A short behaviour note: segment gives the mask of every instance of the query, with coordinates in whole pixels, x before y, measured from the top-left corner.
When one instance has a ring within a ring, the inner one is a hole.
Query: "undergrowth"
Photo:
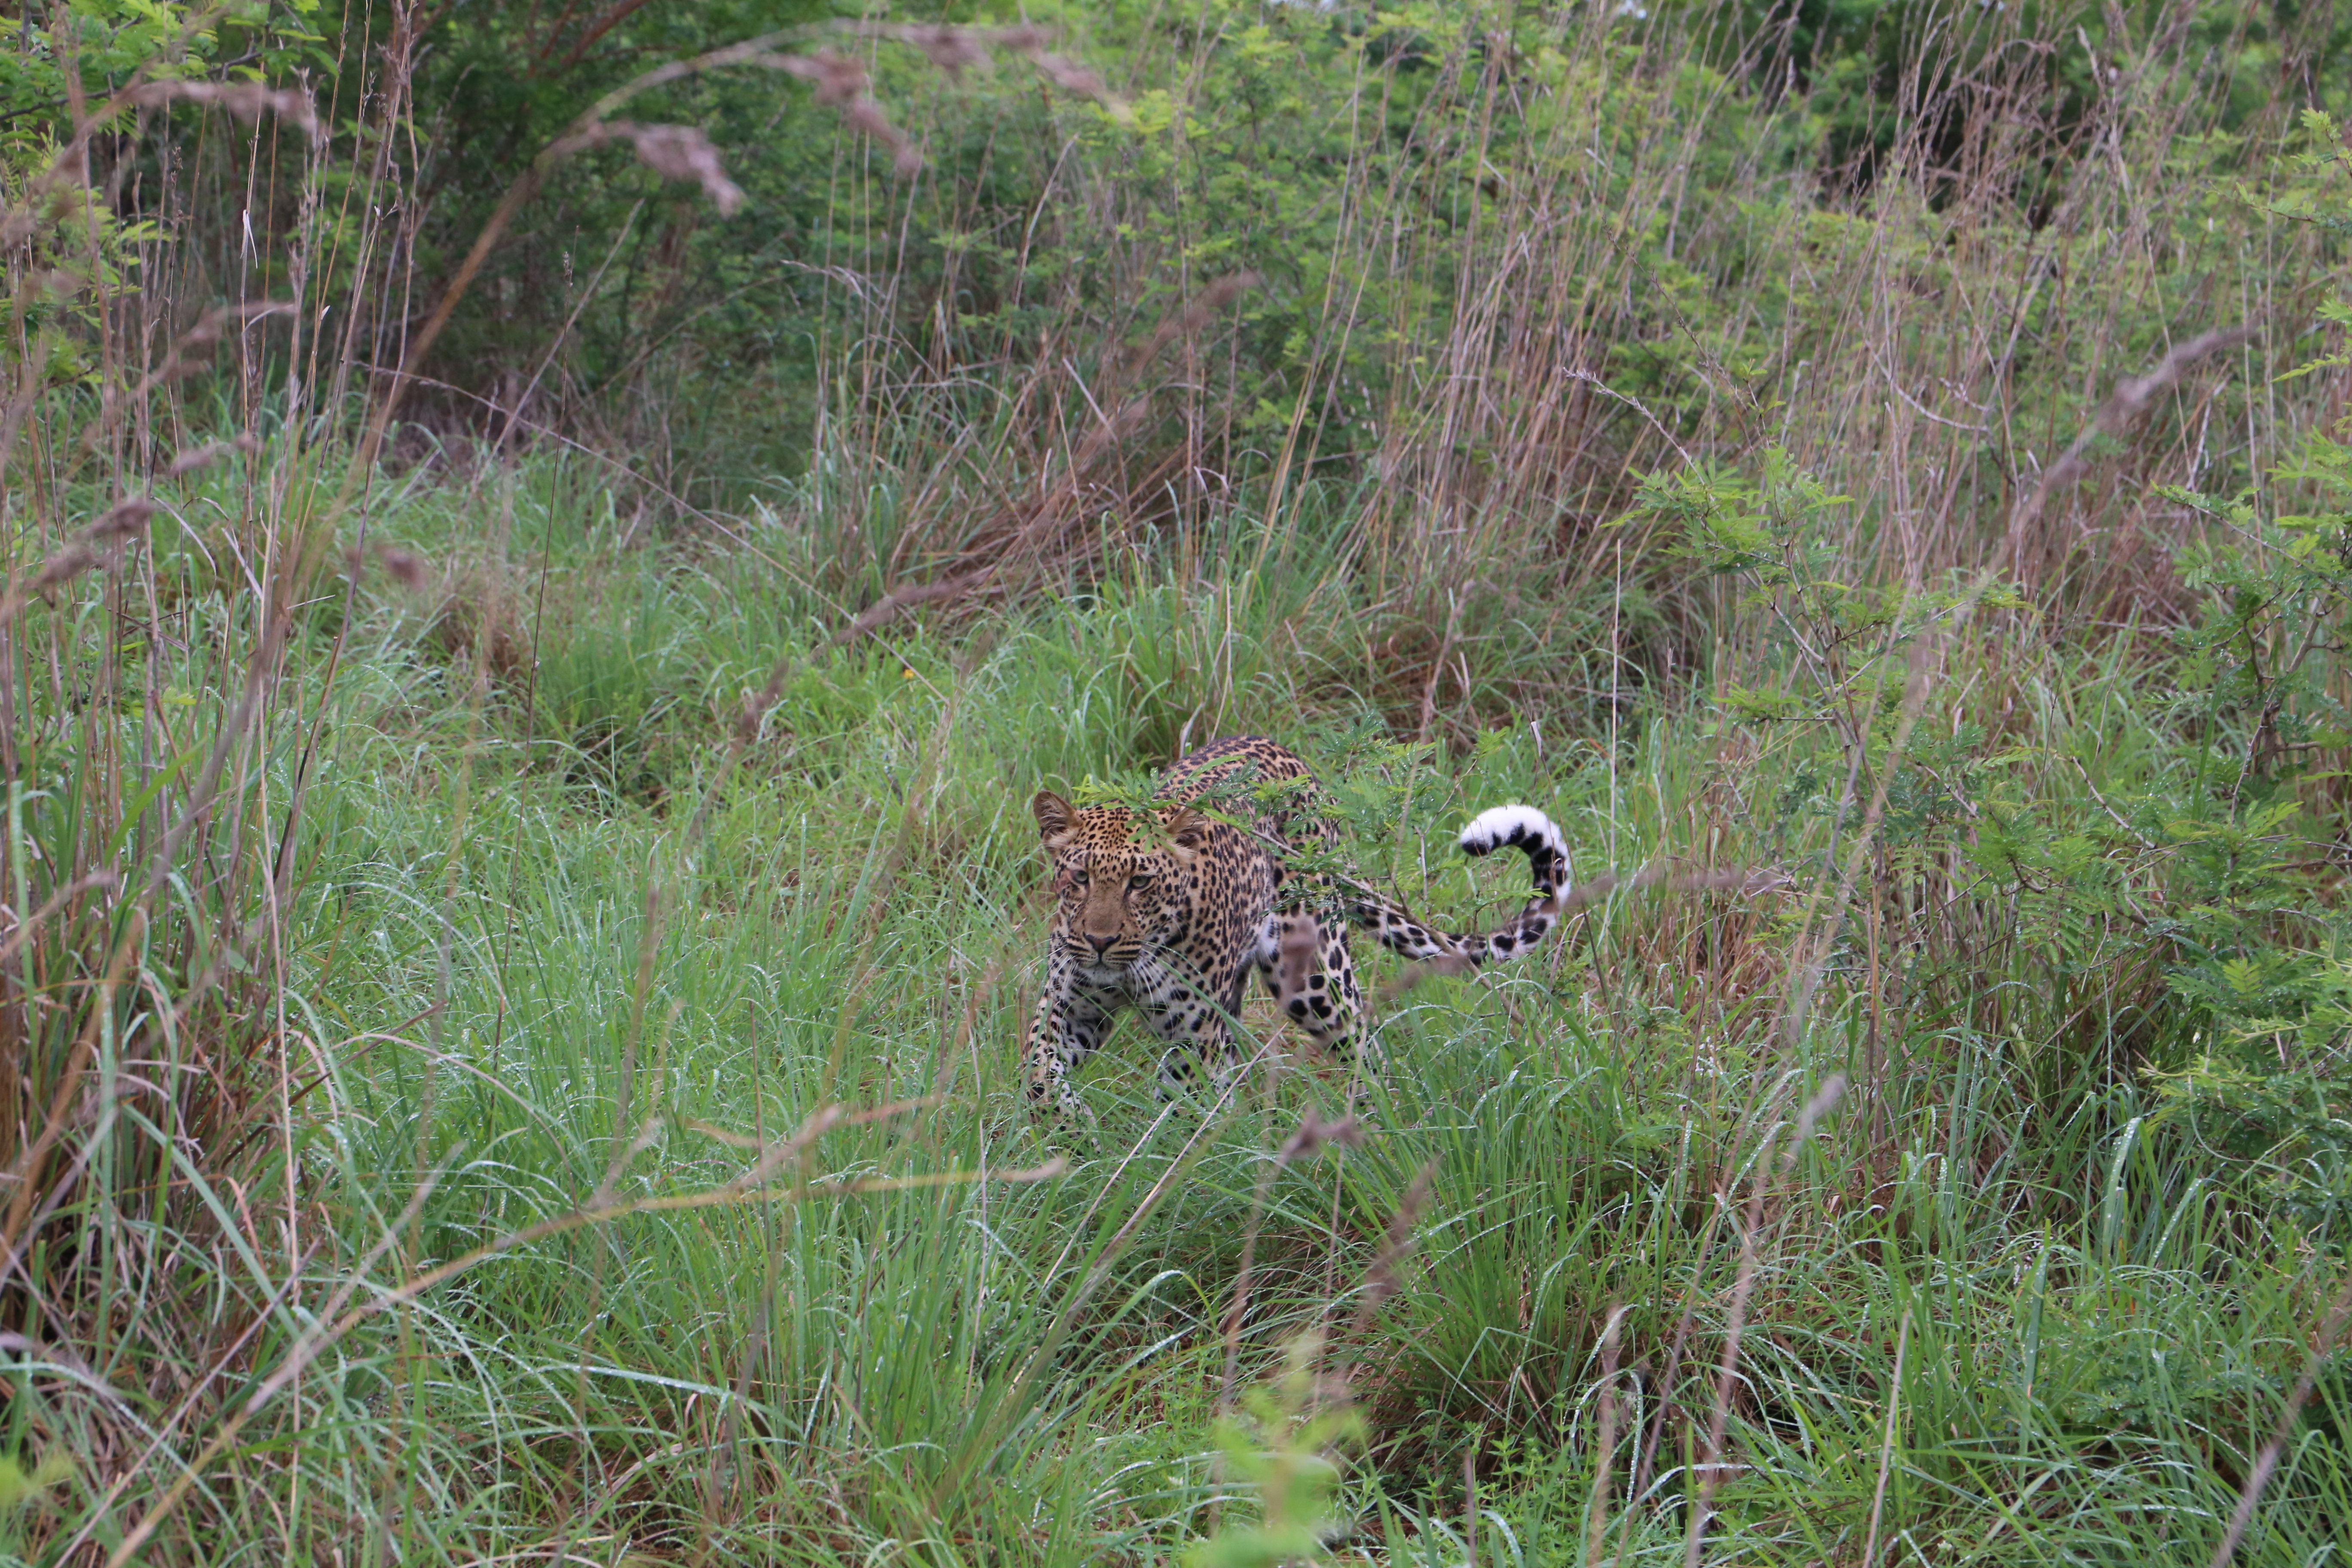
[[[1327,269],[1253,316],[1247,288],[1119,292],[1254,164],[1213,140],[1163,209],[1141,195],[1183,121],[1173,93],[1114,95],[1033,34],[837,32],[865,47],[1016,54],[1073,95],[1075,184],[1120,225],[1102,278],[1035,277],[1072,342],[953,373],[878,304],[836,362],[807,466],[726,507],[524,418],[525,393],[461,440],[398,416],[438,323],[403,304],[405,77],[331,124],[281,75],[236,92],[194,12],[9,168],[0,905],[0,1551],[22,1562],[1816,1563],[2331,1563],[2352,1527],[2346,1328],[2352,946],[2338,897],[2347,831],[2346,306],[2327,303],[2352,173],[2336,123],[2246,101],[2243,29],[2115,26],[2089,79],[1999,74],[2007,13],[1952,55],[1924,42],[1887,125],[1853,115],[1852,79],[1759,79],[1746,12],[1545,13],[1539,47],[1433,15],[1340,21],[1212,6],[1130,63],[1196,50],[1199,123],[1254,104],[1300,156],[1265,177],[1314,187],[1317,146],[1371,147],[1317,218]],[[1377,1050],[1316,1061],[1254,1005],[1241,1076],[1170,1103],[1131,1026],[1087,1065],[1084,1121],[1032,1120],[1016,1055],[1045,934],[1032,792],[1140,793],[1181,752],[1239,731],[1276,735],[1318,764],[1352,872],[1449,924],[1525,889],[1451,849],[1466,813],[1522,799],[1566,827],[1576,879],[1561,934],[1530,960],[1475,981],[1374,966]],[[105,165],[138,170],[133,110],[285,160],[268,286],[204,315]],[[580,123],[725,205],[719,150],[674,125]],[[770,50],[887,149],[866,77]],[[373,369],[358,347],[388,321],[417,334]],[[1283,71],[1303,29],[1324,77]]]

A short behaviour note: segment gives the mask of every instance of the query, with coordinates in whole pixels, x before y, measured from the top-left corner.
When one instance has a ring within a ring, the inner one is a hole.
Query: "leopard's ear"
[[[1213,820],[1189,805],[1173,811],[1165,820],[1165,826],[1176,847],[1186,851],[1198,850],[1204,842]]]
[[[1039,791],[1032,800],[1032,808],[1039,825],[1042,838],[1048,848],[1058,848],[1069,839],[1072,831],[1074,812],[1069,803],[1051,792]]]

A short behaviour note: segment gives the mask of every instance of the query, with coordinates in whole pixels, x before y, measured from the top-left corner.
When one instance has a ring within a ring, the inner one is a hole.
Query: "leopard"
[[[1404,959],[1460,974],[1535,951],[1559,921],[1571,871],[1566,836],[1542,811],[1518,804],[1487,808],[1458,834],[1458,847],[1474,858],[1513,847],[1528,856],[1534,892],[1519,912],[1492,931],[1450,934],[1351,878],[1293,868],[1293,859],[1337,847],[1338,828],[1317,808],[1328,801],[1307,762],[1263,735],[1217,740],[1179,760],[1142,811],[1114,804],[1079,807],[1043,789],[1031,801],[1050,868],[1052,915],[1046,979],[1025,1043],[1025,1091],[1032,1109],[1046,1115],[1083,1110],[1072,1076],[1103,1044],[1118,1015],[1132,1010],[1165,1047],[1157,1075],[1163,1101],[1230,1079],[1237,1065],[1234,1032],[1250,974],[1258,973],[1279,1011],[1330,1061],[1350,1063],[1366,1013],[1349,940],[1357,927]]]

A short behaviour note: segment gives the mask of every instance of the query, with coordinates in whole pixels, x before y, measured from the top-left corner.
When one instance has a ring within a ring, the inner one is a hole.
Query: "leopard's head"
[[[1041,791],[1031,803],[1053,868],[1051,885],[1056,903],[1052,940],[1084,969],[1099,973],[1125,971],[1148,952],[1174,941],[1189,922],[1194,868],[1212,823],[1190,806],[1171,805],[1143,816],[1118,806],[1075,807],[1056,795]]]

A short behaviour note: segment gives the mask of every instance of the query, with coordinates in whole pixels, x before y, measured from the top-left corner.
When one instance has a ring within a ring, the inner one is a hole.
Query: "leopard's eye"
[[[1072,879],[1076,885],[1084,886],[1088,883],[1088,873],[1083,869],[1078,869],[1071,872]]]
[[[1150,874],[1137,874],[1129,877],[1128,885],[1130,890],[1140,890],[1149,887],[1154,879]]]

